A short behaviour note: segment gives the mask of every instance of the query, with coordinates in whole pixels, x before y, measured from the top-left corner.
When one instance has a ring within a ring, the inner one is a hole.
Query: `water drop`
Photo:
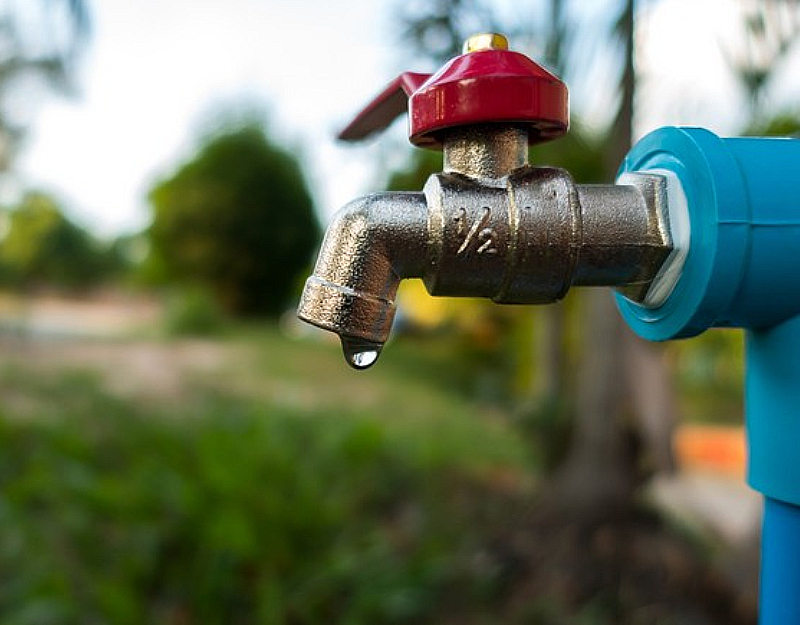
[[[382,344],[355,338],[342,336],[341,339],[342,346],[346,361],[352,367],[359,370],[367,369],[377,361],[383,346]]]

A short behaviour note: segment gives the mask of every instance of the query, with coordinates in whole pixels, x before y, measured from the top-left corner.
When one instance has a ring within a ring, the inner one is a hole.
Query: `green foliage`
[[[88,233],[65,217],[52,198],[41,193],[31,192],[26,195],[18,206],[7,214],[7,231],[0,244],[0,266],[2,270],[2,281],[8,286],[27,288],[42,286],[53,286],[72,290],[91,286],[106,276],[119,270],[122,261],[111,252],[107,251]]]
[[[681,341],[670,344],[667,349],[673,365],[681,408],[680,413],[685,420],[695,422],[725,423],[739,425],[743,422],[743,403],[744,399],[743,376],[745,360],[743,336],[741,332],[728,330],[715,330],[685,342]]]
[[[442,170],[442,153],[439,151],[423,149],[415,149],[410,154],[408,161],[403,168],[390,173],[386,186],[387,191],[417,191],[421,190],[427,179],[432,174]]]
[[[524,405],[519,409],[517,419],[521,432],[526,436],[540,461],[544,471],[550,473],[557,469],[564,461],[572,438],[574,425],[572,415],[574,408],[569,402],[567,398],[553,398],[548,401],[537,402],[530,405]]]
[[[498,572],[475,564],[476,525],[472,505],[486,500],[471,473],[488,461],[507,471],[521,464],[510,460],[508,440],[454,405],[452,419],[442,420],[439,410],[418,423],[414,437],[398,424],[346,407],[337,412],[294,409],[248,401],[198,388],[195,399],[177,410],[144,412],[136,403],[115,399],[100,390],[97,379],[85,374],[63,374],[59,379],[7,369],[0,372],[0,386],[38,398],[45,406],[29,419],[0,414],[0,525],[0,611],[8,622],[377,623],[442,621],[435,617],[449,593],[457,593],[460,611],[491,605]],[[265,344],[277,373],[278,353],[290,344],[269,339]],[[308,357],[318,348],[291,346]]]
[[[543,165],[563,168],[567,170],[578,184],[609,183],[607,170],[606,157],[608,145],[608,139],[604,136],[595,136],[584,128],[580,122],[573,115],[570,131],[564,136],[555,141],[548,142],[534,147],[531,151],[530,160],[533,165]]]
[[[746,128],[743,134],[751,136],[800,137],[800,117],[797,113],[783,112],[769,118],[753,122]]]
[[[251,124],[210,139],[193,159],[184,165],[170,178],[156,185],[149,195],[154,211],[154,220],[148,232],[151,245],[151,266],[171,281],[201,283],[211,289],[228,311],[241,314],[279,315],[292,297],[298,274],[305,269],[319,238],[319,229],[310,197],[297,162],[293,156],[269,142],[260,127]]]
[[[103,352],[136,357],[109,360],[132,365],[112,372],[104,355],[93,372],[65,369],[56,363],[70,345],[61,339],[54,359],[30,358],[37,350],[5,344],[0,372],[0,526],[0,621],[11,623],[392,623],[583,623],[632,622],[659,597],[669,602],[687,586],[664,589],[658,581],[678,570],[690,589],[679,604],[694,609],[701,590],[682,556],[668,569],[641,569],[618,550],[596,549],[596,530],[580,536],[554,519],[539,525],[546,499],[534,498],[537,477],[523,438],[498,411],[482,409],[465,397],[454,371],[459,359],[438,341],[394,342],[377,367],[364,375],[345,368],[338,346],[329,342],[288,340],[274,329],[245,327],[232,331],[224,342],[202,342],[229,355],[205,377],[192,369],[187,391],[145,396],[141,363],[175,378],[173,356],[198,343],[136,341],[101,345]],[[115,388],[122,377],[138,394],[118,397],[102,389],[107,377]],[[633,581],[620,593],[618,578],[643,581],[652,591],[642,603]],[[648,532],[644,543],[667,553],[680,553]],[[612,541],[645,540],[631,525]],[[89,367],[87,343],[77,341],[74,353]],[[564,572],[573,583],[564,591]],[[597,577],[595,570],[616,572]]]

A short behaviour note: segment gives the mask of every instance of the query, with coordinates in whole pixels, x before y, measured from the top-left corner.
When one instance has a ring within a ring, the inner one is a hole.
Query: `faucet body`
[[[528,165],[528,135],[519,127],[503,125],[453,133],[443,139],[445,171],[430,177],[421,193],[385,193],[365,196],[345,206],[334,218],[326,234],[313,275],[308,280],[297,312],[301,319],[340,335],[346,345],[379,351],[388,338],[395,311],[394,301],[400,279],[421,277],[431,295],[486,297],[499,303],[540,304],[561,300],[572,285],[617,286],[631,297],[642,301],[673,246],[666,200],[666,178],[657,174],[632,175],[624,185],[576,185],[565,170]]]

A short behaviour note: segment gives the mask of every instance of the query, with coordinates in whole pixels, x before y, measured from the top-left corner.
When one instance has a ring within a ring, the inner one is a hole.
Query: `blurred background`
[[[702,125],[720,134],[794,135],[800,128],[800,2],[793,0],[517,0],[364,1],[3,0],[0,8],[0,621],[10,623],[755,623],[760,499],[744,485],[741,333],[716,331],[686,342],[648,346],[625,330],[606,291],[585,290],[550,308],[502,307],[481,301],[433,299],[414,281],[401,287],[396,332],[375,368],[360,373],[347,368],[336,338],[296,323],[293,309],[329,217],[346,201],[370,191],[419,188],[441,166],[441,154],[410,148],[402,121],[363,145],[342,146],[333,137],[400,70],[434,71],[474,32],[493,30],[568,81],[573,123],[568,138],[533,149],[532,162],[566,167],[579,182],[609,182],[632,142],[662,124]]]

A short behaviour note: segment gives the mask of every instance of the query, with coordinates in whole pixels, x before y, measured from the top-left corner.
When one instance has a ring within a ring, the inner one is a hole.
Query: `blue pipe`
[[[766,496],[763,532],[760,613],[761,623],[800,623],[800,140],[749,138],[723,139],[703,129],[662,128],[644,138],[630,151],[620,171],[668,170],[676,175],[686,196],[690,225],[691,243],[681,275],[667,299],[656,308],[648,308],[618,295],[618,307],[631,328],[645,339],[656,340],[690,337],[713,327],[730,327],[746,329],[747,345],[745,402],[749,484]]]
[[[776,326],[765,330],[748,330],[746,337],[747,358],[745,408],[749,456],[748,481],[752,487],[766,494],[763,520],[760,600],[760,624],[800,624],[800,507],[797,500],[800,482],[800,315]]]
[[[762,539],[761,602],[759,619],[762,624],[788,625],[800,623],[800,542],[797,537],[800,532],[800,507],[767,497],[765,503]]]

